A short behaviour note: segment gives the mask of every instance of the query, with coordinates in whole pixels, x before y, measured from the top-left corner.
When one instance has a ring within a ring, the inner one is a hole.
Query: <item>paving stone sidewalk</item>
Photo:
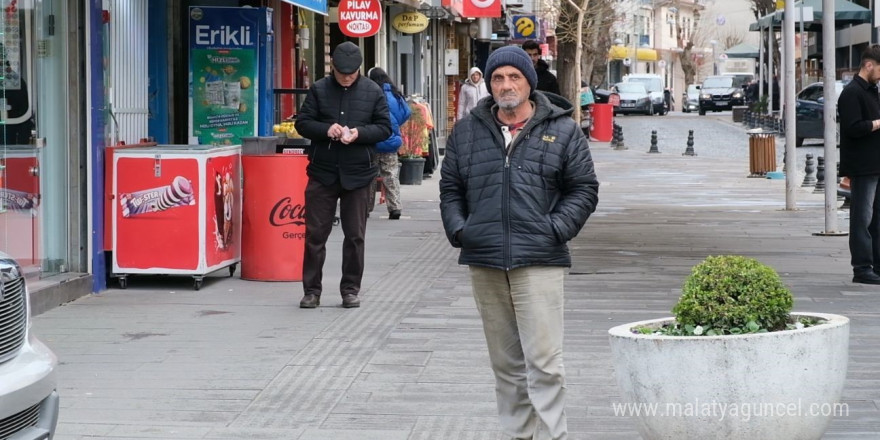
[[[456,265],[457,253],[447,245],[439,218],[437,174],[420,186],[403,187],[404,219],[389,222],[380,206],[369,219],[363,307],[344,310],[332,290],[339,278],[340,231],[334,230],[328,252],[322,306],[315,310],[299,310],[300,283],[260,283],[213,275],[199,292],[192,291],[190,279],[132,278],[128,290],[112,290],[56,308],[34,319],[34,330],[59,356],[62,405],[57,440],[106,439],[492,440],[501,439],[495,413],[494,388],[480,322],[470,291],[466,268]],[[633,420],[615,415],[611,406],[619,399],[610,362],[607,329],[620,323],[669,315],[688,269],[708,255],[736,253],[753,256],[775,267],[796,294],[795,310],[841,313],[852,318],[849,374],[844,396],[850,414],[836,419],[825,439],[875,439],[880,437],[880,287],[851,284],[846,237],[813,237],[824,228],[823,196],[802,188],[797,191],[799,211],[784,211],[784,180],[748,179],[748,159],[650,155],[642,151],[612,151],[608,144],[594,143],[593,150],[601,183],[600,208],[571,246],[575,262],[566,281],[566,369],[568,373],[568,415],[572,439],[638,440]],[[845,230],[845,211],[839,217]]]

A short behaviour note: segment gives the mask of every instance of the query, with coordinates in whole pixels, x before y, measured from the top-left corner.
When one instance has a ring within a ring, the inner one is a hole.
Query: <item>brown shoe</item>
[[[300,308],[311,309],[318,307],[320,303],[320,295],[312,294],[305,294],[302,299],[300,303]]]
[[[356,308],[360,307],[360,300],[356,294],[344,294],[342,297],[342,308]]]

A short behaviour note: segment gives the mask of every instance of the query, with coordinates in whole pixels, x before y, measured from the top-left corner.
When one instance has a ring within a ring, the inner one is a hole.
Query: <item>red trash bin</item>
[[[266,155],[262,156],[242,156],[243,178],[242,238],[241,249],[241,278],[246,280],[269,281],[301,281],[305,239],[304,196],[307,181],[306,168],[308,161],[307,155]]]
[[[612,140],[613,130],[613,110],[614,106],[611,104],[602,104],[596,103],[592,105],[592,111],[593,123],[591,133],[591,137],[597,141],[602,142],[609,142]]]

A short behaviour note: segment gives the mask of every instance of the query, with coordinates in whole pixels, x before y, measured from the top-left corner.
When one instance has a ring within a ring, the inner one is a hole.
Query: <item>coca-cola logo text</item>
[[[290,197],[284,197],[275,204],[270,212],[270,216],[269,221],[272,226],[282,226],[291,224],[298,225],[303,225],[305,224],[304,220],[305,210],[304,206],[300,204],[291,204],[292,201]]]

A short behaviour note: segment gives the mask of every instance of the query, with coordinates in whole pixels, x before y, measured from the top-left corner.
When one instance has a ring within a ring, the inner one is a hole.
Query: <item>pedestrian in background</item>
[[[468,77],[462,85],[459,95],[458,108],[456,121],[463,119],[476,105],[482,98],[489,96],[489,93],[484,83],[481,70],[477,67],[472,67],[469,71]]]
[[[390,113],[382,88],[372,81],[359,75],[362,57],[359,47],[351,42],[343,42],[335,48],[332,55],[332,73],[310,87],[296,120],[295,127],[302,136],[311,140],[307,170],[308,182],[305,191],[305,247],[303,263],[303,283],[304,295],[300,303],[300,308],[314,308],[319,305],[322,292],[322,272],[326,254],[326,243],[332,229],[337,203],[340,207],[340,222],[343,233],[342,277],[340,283],[343,307],[351,308],[360,306],[359,294],[364,267],[364,245],[370,185],[376,178],[377,168],[373,160],[376,144],[389,138],[391,131]]]
[[[528,55],[520,47],[508,46],[495,50],[487,59],[486,78],[492,98],[481,101],[470,114],[456,124],[448,140],[441,173],[441,214],[448,241],[460,250],[459,263],[469,267],[473,292],[483,324],[490,360],[496,381],[496,398],[502,428],[507,438],[542,440],[567,438],[563,357],[563,278],[572,260],[566,243],[577,235],[598,203],[598,185],[587,140],[572,117],[573,105],[560,96],[536,92],[538,76]]]
[[[540,46],[536,40],[527,40],[522,44],[522,48],[530,57],[537,74],[537,90],[549,92],[559,95],[560,91],[557,79],[555,75],[549,71],[549,64],[541,58],[541,51]]]
[[[838,99],[840,134],[840,175],[850,177],[851,195],[849,244],[855,283],[880,284],[880,219],[878,213],[880,209],[880,130],[880,101],[877,84],[880,79],[880,45],[872,45],[862,52],[859,72],[843,89]]]
[[[402,211],[399,180],[397,175],[399,166],[398,150],[402,144],[400,128],[411,116],[411,110],[403,94],[399,91],[385,71],[377,66],[368,71],[368,77],[382,87],[389,108],[392,132],[389,138],[376,144],[379,175],[385,188],[386,205],[389,213],[389,219],[395,220],[400,218]],[[371,189],[371,201],[375,198],[375,190]],[[373,205],[372,201],[368,210],[372,211]]]

